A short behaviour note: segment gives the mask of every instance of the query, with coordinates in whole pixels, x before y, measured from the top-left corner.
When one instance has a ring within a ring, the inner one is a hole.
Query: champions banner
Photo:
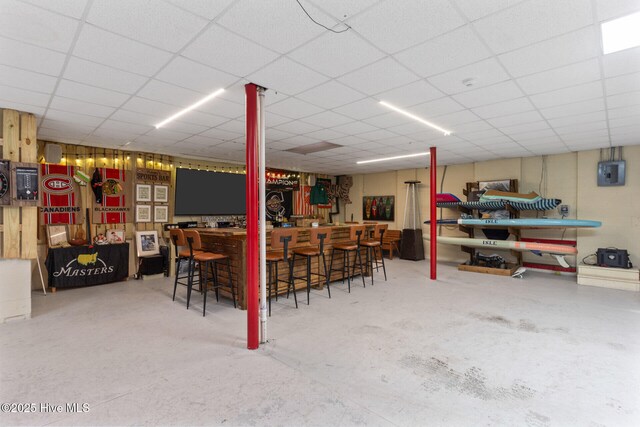
[[[42,205],[39,209],[42,224],[81,224],[83,220],[79,187],[73,177],[75,173],[75,167],[55,164],[41,164],[41,175]]]
[[[105,168],[96,168],[93,173],[90,185],[93,191],[93,210],[92,219],[94,224],[109,224],[133,222],[133,218],[131,217],[133,192],[130,172],[121,169]]]

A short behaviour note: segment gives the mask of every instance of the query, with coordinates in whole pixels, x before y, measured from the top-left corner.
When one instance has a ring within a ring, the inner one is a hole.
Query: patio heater
[[[423,246],[422,229],[422,224],[418,197],[417,186],[422,181],[406,181],[403,183],[407,184],[407,190],[405,208],[400,254],[400,259],[412,260],[416,261],[425,259]]]

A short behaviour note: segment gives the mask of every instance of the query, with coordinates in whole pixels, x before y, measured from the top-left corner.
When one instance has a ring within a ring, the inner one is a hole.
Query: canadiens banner
[[[121,169],[105,168],[96,168],[92,175],[90,185],[93,192],[92,213],[93,224],[108,224],[133,222],[133,218],[131,217],[133,192],[132,191],[132,183],[130,172]]]
[[[74,166],[69,166],[53,164],[41,164],[41,175],[42,205],[39,209],[42,224],[81,224],[83,220],[79,187],[77,183],[73,178],[76,171]]]

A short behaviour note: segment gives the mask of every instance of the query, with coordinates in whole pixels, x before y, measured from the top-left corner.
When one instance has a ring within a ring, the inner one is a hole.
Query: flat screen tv
[[[215,172],[182,168],[178,168],[176,172],[175,215],[183,216],[234,215],[246,215],[245,184],[245,174],[239,174]]]

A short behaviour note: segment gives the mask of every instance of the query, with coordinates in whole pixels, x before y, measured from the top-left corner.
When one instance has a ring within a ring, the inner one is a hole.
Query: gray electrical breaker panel
[[[598,186],[618,186],[625,185],[625,160],[619,161],[603,161],[598,163],[598,175],[597,182]]]

